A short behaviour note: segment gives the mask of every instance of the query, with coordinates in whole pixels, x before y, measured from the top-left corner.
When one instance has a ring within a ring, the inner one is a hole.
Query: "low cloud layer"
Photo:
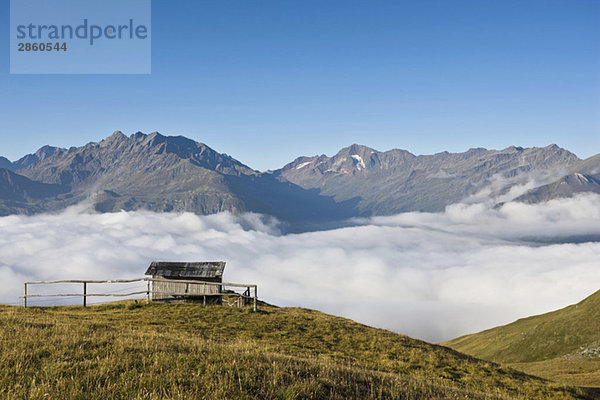
[[[228,214],[201,216],[190,214],[160,214],[144,212],[124,212],[109,214],[88,214],[75,207],[57,215],[13,216],[0,218],[0,275],[4,281],[0,302],[19,305],[23,281],[62,279],[108,279],[141,277],[151,260],[226,260],[225,281],[258,283],[260,298],[277,305],[310,307],[430,341],[439,341],[509,322],[518,318],[559,308],[578,301],[600,288],[600,242],[592,241],[600,236],[600,196],[590,195],[538,205],[510,203],[496,209],[483,204],[459,204],[448,207],[445,213],[411,213],[351,221],[353,226],[334,230],[288,235],[280,235],[274,221],[253,213],[238,217]]]

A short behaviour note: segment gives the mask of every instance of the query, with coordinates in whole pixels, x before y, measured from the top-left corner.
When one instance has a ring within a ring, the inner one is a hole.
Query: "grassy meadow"
[[[525,372],[572,385],[600,387],[600,290],[580,302],[553,312],[521,319],[510,324],[454,339],[443,344],[467,354],[505,364]]]
[[[193,304],[148,304],[129,302],[120,302],[86,307],[30,307],[0,306],[0,398],[7,399],[324,399],[521,399],[529,398],[558,399],[594,398],[583,390],[554,383],[468,356],[450,349],[312,310],[261,305],[259,311]]]

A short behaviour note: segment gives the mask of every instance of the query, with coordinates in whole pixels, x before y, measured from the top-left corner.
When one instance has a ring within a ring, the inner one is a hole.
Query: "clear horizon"
[[[432,154],[444,151],[461,152],[476,146],[499,150],[510,146],[541,147],[554,143],[584,159],[600,152],[600,3],[592,1],[527,1],[483,2],[471,0],[445,1],[368,2],[266,1],[258,5],[239,1],[195,2],[176,1],[152,3],[152,75],[9,75],[9,52],[2,53],[0,132],[4,144],[0,154],[13,161],[46,145],[69,147],[99,141],[118,129],[126,133],[158,131],[167,136],[182,135],[203,143],[258,170],[276,169],[300,155],[331,154],[355,142],[383,151],[398,147],[416,154]],[[1,17],[8,23],[9,1],[0,6]],[[1,31],[0,41],[8,46],[9,30]]]

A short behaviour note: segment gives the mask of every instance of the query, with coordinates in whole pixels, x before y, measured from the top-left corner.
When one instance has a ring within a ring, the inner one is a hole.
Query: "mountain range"
[[[498,202],[515,199],[531,203],[588,192],[600,193],[600,155],[582,160],[570,152],[555,145],[538,148],[511,147],[501,150],[471,149],[462,153],[442,153],[416,156],[405,150],[378,151],[368,147],[355,144],[341,150],[333,156],[303,156],[275,171],[260,172],[225,154],[218,153],[206,145],[181,136],[164,136],[157,132],[146,134],[139,132],[129,136],[117,131],[102,141],[68,149],[46,146],[13,162],[0,156],[0,215],[31,213],[59,210],[71,205],[87,201],[92,209],[101,212],[146,209],[161,212],[183,210],[205,215],[229,210],[235,213],[248,211],[271,215],[289,224],[292,229],[304,230],[356,216],[386,215],[409,211],[442,212],[447,205],[461,201],[475,201],[483,195]]]

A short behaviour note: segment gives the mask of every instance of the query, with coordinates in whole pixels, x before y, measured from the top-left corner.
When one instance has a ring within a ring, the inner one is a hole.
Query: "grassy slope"
[[[256,313],[243,309],[189,304],[159,305],[113,304],[89,307],[21,308],[0,305],[0,398],[123,398],[156,399],[182,398],[207,399],[288,399],[317,398],[321,399],[454,398],[490,399],[495,398],[587,398],[579,389],[571,389],[461,354],[449,349],[311,310],[265,306]]]
[[[600,386],[600,290],[579,303],[554,312],[522,319],[507,325],[454,339],[443,344],[460,351],[481,358],[503,363],[509,363],[513,366],[522,370],[573,384]]]
[[[524,372],[530,374],[543,377],[558,382],[569,385],[600,388],[600,359],[594,359],[581,358],[571,359],[557,358],[555,359],[537,362],[513,363],[505,364],[508,366]],[[600,395],[600,389],[595,392]]]

